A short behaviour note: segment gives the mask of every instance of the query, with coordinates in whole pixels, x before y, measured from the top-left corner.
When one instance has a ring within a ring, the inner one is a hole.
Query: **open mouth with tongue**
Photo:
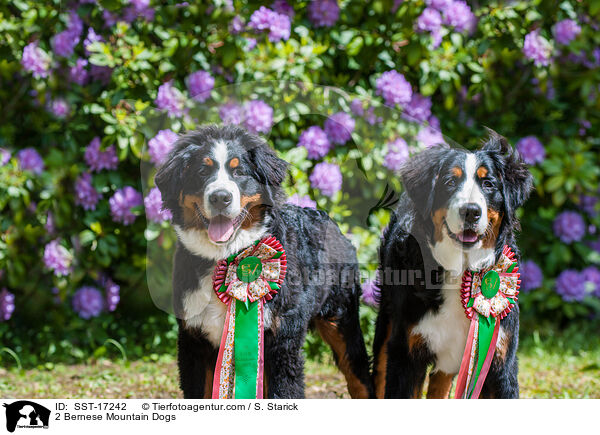
[[[200,217],[207,228],[208,236],[213,243],[220,244],[228,242],[239,228],[244,218],[245,213],[240,213],[236,218],[232,219],[220,214],[209,219],[204,216],[196,206],[197,212]]]
[[[444,221],[445,226],[448,233],[450,237],[460,243],[466,247],[471,247],[477,243],[482,238],[484,234],[479,234],[475,231],[471,229],[465,229],[461,232],[457,233],[453,233],[450,229],[446,221]]]

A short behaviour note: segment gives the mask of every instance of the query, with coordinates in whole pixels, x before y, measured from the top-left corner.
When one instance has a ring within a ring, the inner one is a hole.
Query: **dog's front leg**
[[[425,351],[419,347],[414,345],[404,330],[397,330],[396,332],[392,326],[390,337],[387,343],[387,359],[385,379],[385,398],[420,398],[422,394],[422,389],[426,374],[427,364]]]
[[[212,385],[214,369],[216,362],[217,352],[209,342],[198,333],[197,335],[190,332],[184,328],[181,321],[179,321],[178,348],[178,361],[180,385],[185,399],[190,398],[196,399],[207,398],[212,398]]]
[[[267,391],[265,391],[265,398],[272,398],[279,399],[290,398],[299,399],[305,397],[304,386],[304,359],[301,351],[305,338],[306,330],[291,330],[283,332],[281,329],[274,334],[270,331],[265,331],[265,375],[267,379]]]

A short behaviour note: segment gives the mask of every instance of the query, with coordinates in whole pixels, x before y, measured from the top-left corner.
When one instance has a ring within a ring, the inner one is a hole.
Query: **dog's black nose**
[[[463,222],[472,224],[477,222],[481,216],[482,212],[481,208],[478,204],[474,203],[468,203],[460,207],[459,212],[460,217],[465,221]]]
[[[233,197],[232,193],[225,190],[218,190],[209,195],[209,200],[212,206],[220,210],[225,208],[231,204]]]

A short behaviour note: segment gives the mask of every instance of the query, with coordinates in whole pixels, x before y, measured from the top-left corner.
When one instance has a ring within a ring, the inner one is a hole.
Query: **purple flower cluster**
[[[116,310],[117,306],[120,301],[120,286],[115,283],[112,279],[108,278],[102,279],[103,284],[106,294],[106,307],[109,312],[112,312]]]
[[[431,98],[423,96],[417,93],[413,93],[412,97],[409,103],[404,107],[404,111],[403,116],[407,118],[421,123],[426,121],[430,118],[431,114],[431,107],[432,105]]]
[[[342,186],[342,175],[339,166],[333,163],[321,162],[314,166],[312,174],[308,177],[312,187],[320,190],[322,194],[329,197],[333,197],[338,192],[339,192]]]
[[[443,11],[448,8],[453,1],[454,0],[426,0],[425,2],[427,5],[440,11]]]
[[[38,41],[35,41],[24,47],[21,63],[25,70],[32,72],[33,76],[37,78],[43,78],[48,77],[51,64],[51,56],[38,46]]]
[[[317,0],[315,1],[310,1],[308,8],[308,16],[311,22],[317,27],[330,27],[335,25],[339,18],[340,13],[340,9],[337,3],[337,0]]]
[[[380,294],[380,290],[377,285],[375,281],[369,280],[362,284],[362,299],[365,304],[372,306],[377,306],[378,304]]]
[[[288,198],[287,203],[289,203],[300,207],[307,208],[316,209],[317,205],[318,204],[307,195],[301,196],[297,194],[293,194]]]
[[[158,131],[157,135],[148,141],[148,152],[150,156],[150,160],[157,165],[161,165],[165,160],[171,150],[174,143],[178,138],[178,135],[169,129],[167,129]]]
[[[306,148],[308,152],[308,159],[318,159],[323,157],[328,153],[331,148],[331,145],[326,133],[318,126],[311,126],[302,132],[299,138],[298,146],[301,146]]]
[[[530,165],[535,165],[535,164],[543,162],[545,158],[546,152],[544,147],[537,137],[533,136],[527,136],[522,138],[516,143],[516,147],[524,162]]]
[[[401,138],[397,138],[396,140],[387,144],[387,152],[384,159],[383,165],[389,169],[393,171],[398,171],[406,161],[409,157],[409,151],[408,146],[405,140]]]
[[[91,174],[86,172],[81,174],[77,179],[74,186],[75,194],[75,204],[82,206],[86,210],[95,210],[97,203],[101,197],[101,194],[96,190],[92,184],[92,178]]]
[[[376,81],[376,94],[382,96],[386,104],[392,106],[398,104],[402,106],[410,102],[412,97],[412,88],[410,84],[403,75],[394,70],[391,70],[383,73]]]
[[[238,125],[242,123],[244,117],[243,108],[239,105],[234,102],[228,102],[220,107],[219,112],[219,116],[223,124],[233,124]]]
[[[118,158],[113,144],[103,151],[100,149],[101,145],[100,137],[94,137],[87,147],[84,154],[84,158],[89,167],[92,172],[99,172],[104,169],[109,170],[113,170],[117,168],[118,164]]]
[[[523,51],[523,52],[526,57],[534,61],[537,66],[545,66],[549,65],[552,53],[552,46],[550,42],[541,35],[539,29],[529,32],[525,37]]]
[[[14,294],[8,292],[6,288],[3,288],[0,292],[0,321],[8,321],[11,317],[15,309],[14,300],[15,302]]]
[[[21,150],[17,153],[17,158],[19,163],[19,167],[23,170],[28,170],[36,174],[41,174],[44,168],[44,163],[41,156],[39,154],[34,148],[29,147]]]
[[[430,1],[426,1],[427,6],[417,20],[416,27],[417,31],[422,32],[429,32],[433,38],[433,47],[435,48],[440,45],[442,37],[442,24],[452,27],[459,32],[467,31],[472,32],[475,28],[477,23],[477,19],[465,1],[461,0],[434,0]]]
[[[88,48],[92,43],[104,41],[104,40],[101,36],[96,33],[94,29],[90,27],[89,29],[88,27],[88,32],[86,37],[83,43],[86,54],[90,55],[90,51],[88,49]]]
[[[172,80],[161,85],[158,90],[157,98],[155,99],[155,103],[160,110],[166,110],[170,117],[181,117],[184,113],[186,99],[185,95],[174,86]]]
[[[136,18],[140,17],[148,21],[154,20],[155,10],[149,6],[150,0],[130,0],[130,6],[125,9],[123,13],[123,20],[130,23],[134,21]]]
[[[566,269],[557,277],[555,285],[556,292],[561,296],[563,300],[568,302],[575,301],[581,301],[585,296],[585,282],[580,274],[576,270]]]
[[[294,17],[295,13],[293,8],[287,1],[283,0],[275,0],[271,6],[273,10],[280,14],[286,15],[287,16],[291,19]]]
[[[416,138],[417,142],[424,148],[428,148],[432,146],[445,143],[442,133],[438,130],[430,126],[420,128]]]
[[[101,293],[97,288],[89,286],[85,286],[77,290],[72,299],[72,305],[75,312],[82,318],[87,320],[88,319],[99,316],[104,308],[104,299]]]
[[[290,17],[285,14],[279,13],[264,6],[262,6],[252,14],[250,18],[249,25],[250,28],[258,31],[269,30],[269,40],[273,42],[277,42],[281,40],[285,40],[289,39],[291,30],[291,24]]]
[[[0,167],[5,165],[9,162],[11,157],[11,153],[9,150],[2,148],[0,148]]]
[[[214,88],[215,79],[211,75],[211,74],[205,71],[198,71],[189,75],[187,79],[187,84],[189,93],[192,98],[199,102],[203,102],[207,100],[210,96],[210,91]]]
[[[418,17],[417,22],[417,30],[423,32],[427,31],[431,32],[438,31],[442,24],[442,17],[439,11],[433,8],[429,7],[423,10],[422,14]]]
[[[69,72],[69,76],[71,81],[79,85],[85,85],[88,79],[89,74],[86,68],[88,64],[87,60],[82,58],[78,58],[74,66],[70,67]]]
[[[364,111],[363,102],[358,98],[351,100],[350,107],[352,113],[358,116],[362,116],[364,115]]]
[[[556,42],[561,45],[567,45],[578,36],[581,32],[581,28],[576,21],[569,19],[565,19],[556,23],[553,29],[553,32]]]
[[[328,117],[324,124],[324,129],[330,141],[335,144],[343,144],[351,139],[351,134],[354,130],[355,126],[355,121],[349,114],[342,112],[338,112]]]
[[[75,11],[71,11],[66,29],[63,31],[57,34],[52,38],[51,43],[55,54],[60,57],[68,57],[72,55],[75,47],[79,42],[83,28],[83,23]]]
[[[598,194],[594,196],[590,195],[580,195],[580,201],[579,205],[581,209],[591,217],[595,217],[598,213],[597,205],[600,200],[600,196],[599,198]]]
[[[150,191],[144,199],[144,204],[146,212],[147,219],[151,221],[159,224],[165,221],[171,220],[172,216],[171,212],[168,210],[162,210],[163,203],[160,190],[154,186]]]
[[[69,114],[70,108],[67,102],[64,98],[57,98],[50,101],[49,106],[50,112],[56,117],[60,119],[66,118]]]
[[[64,246],[60,245],[59,240],[53,240],[45,246],[43,257],[43,261],[46,267],[54,272],[54,275],[59,276],[68,276],[71,272],[71,266],[73,259],[72,255]]]
[[[566,211],[559,214],[555,219],[553,223],[553,230],[556,236],[563,242],[569,244],[580,240],[584,237],[586,230],[586,226],[583,218],[579,213],[571,211]]]
[[[527,292],[538,288],[542,286],[543,280],[543,273],[541,269],[535,262],[531,260],[527,260],[522,263],[519,268],[521,282],[520,287],[520,291]]]
[[[242,19],[238,16],[235,16],[231,21],[229,25],[229,30],[230,34],[235,35],[241,33],[244,29],[244,23]]]
[[[262,100],[254,100],[245,104],[244,109],[244,126],[251,132],[256,134],[259,133],[268,133],[273,125],[273,109]]]
[[[477,21],[475,16],[465,1],[461,0],[453,0],[444,10],[444,24],[454,27],[456,31],[460,32],[467,31],[472,32],[476,26]]]
[[[135,221],[136,215],[131,210],[132,208],[140,206],[143,204],[143,199],[141,194],[131,186],[125,186],[124,188],[117,190],[109,200],[109,204],[113,221],[122,223],[125,225],[130,225]]]
[[[590,290],[594,296],[600,297],[600,270],[594,266],[590,266],[582,271],[582,277],[585,284]]]

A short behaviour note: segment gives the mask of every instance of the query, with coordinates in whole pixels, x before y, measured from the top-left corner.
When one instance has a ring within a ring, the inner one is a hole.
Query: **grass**
[[[103,359],[86,364],[70,365],[59,364],[24,370],[0,368],[0,397],[9,398],[182,398],[177,383],[177,368],[174,356],[164,355],[152,361],[136,361],[128,363]],[[544,342],[535,334],[530,338],[525,339],[520,354],[520,374],[521,398],[600,398],[600,347],[592,345],[586,350],[571,350],[572,340],[550,337]],[[308,398],[349,398],[343,377],[335,367],[330,355],[325,355],[322,362],[309,361],[306,366],[306,394]]]

